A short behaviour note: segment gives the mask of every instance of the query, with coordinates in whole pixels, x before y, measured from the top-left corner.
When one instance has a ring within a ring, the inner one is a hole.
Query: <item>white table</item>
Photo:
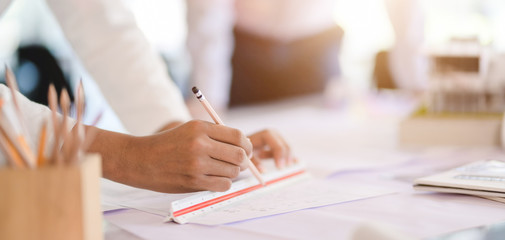
[[[411,182],[414,178],[483,158],[505,159],[501,149],[444,147],[436,148],[401,148],[397,142],[397,127],[399,122],[412,108],[415,102],[409,99],[389,96],[368,96],[336,109],[325,108],[323,98],[315,96],[269,105],[232,109],[224,118],[226,124],[248,132],[252,132],[266,127],[276,129],[289,141],[299,159],[306,162],[311,173],[339,185],[357,181],[394,190],[394,194],[299,211],[214,227],[193,224],[179,225],[172,223],[162,223],[163,217],[134,210],[121,210],[103,214],[110,226],[106,230],[106,239],[144,238],[155,239],[323,239],[351,239],[357,230],[361,233],[372,231],[377,238],[380,234],[387,236],[399,234],[416,238],[434,237],[453,231],[505,221],[505,204],[470,196],[416,192],[412,190]],[[134,235],[124,235],[129,231]]]

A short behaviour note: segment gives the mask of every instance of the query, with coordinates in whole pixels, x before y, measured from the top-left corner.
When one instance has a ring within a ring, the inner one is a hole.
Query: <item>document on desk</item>
[[[505,162],[494,160],[486,160],[484,161],[480,161],[469,164],[437,174],[417,179],[413,187],[417,190],[431,191],[467,194],[481,196],[497,201],[504,202],[505,194]]]
[[[174,220],[179,223],[195,223],[207,225],[216,225],[229,223],[316,207],[356,200],[393,193],[392,191],[356,183],[336,184],[330,180],[317,179],[304,172],[301,165],[296,165],[281,171],[263,174],[268,183],[266,187],[259,187],[254,177],[246,175],[234,183],[230,192],[218,193],[205,191],[191,194],[166,194],[128,187],[120,191],[116,190],[104,197],[106,202],[163,216],[168,216],[167,220]],[[246,190],[244,194],[235,195],[236,192],[243,193],[252,182],[253,191]],[[227,200],[232,200],[224,203],[220,201],[223,197]]]
[[[352,184],[338,185],[331,181],[323,179],[310,179],[310,180],[265,193],[246,200],[235,203],[224,208],[216,209],[190,221],[192,223],[196,223],[206,225],[218,225],[285,213],[305,209],[330,205],[394,193],[393,191],[370,186],[351,183]]]
[[[193,193],[181,194],[168,194],[137,188],[111,181],[107,179],[102,179],[101,184],[101,203],[103,212],[127,208],[131,208],[163,216],[166,215],[170,205],[170,202],[193,195]]]

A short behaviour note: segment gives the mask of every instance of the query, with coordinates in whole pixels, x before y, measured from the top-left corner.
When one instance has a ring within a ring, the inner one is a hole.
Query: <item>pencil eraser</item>
[[[200,90],[195,86],[192,88],[192,92],[195,94]]]

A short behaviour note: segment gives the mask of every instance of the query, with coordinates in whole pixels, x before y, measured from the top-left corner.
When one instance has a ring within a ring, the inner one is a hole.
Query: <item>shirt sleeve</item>
[[[150,134],[159,129],[167,123],[175,121],[188,121],[190,117],[183,100],[182,95],[170,78],[162,60],[152,48],[145,37],[137,26],[133,14],[118,0],[47,0],[48,5],[53,12],[65,35],[84,66],[94,79],[107,100],[127,130],[134,135],[143,135]]]
[[[22,121],[26,126],[27,133],[26,139],[29,145],[35,154],[37,149],[40,130],[45,121],[50,121],[51,117],[51,113],[50,109],[43,105],[31,101],[18,92],[17,91],[16,95],[22,114],[23,119],[20,121],[15,121],[11,124],[20,124]],[[5,114],[9,114],[10,119],[17,119],[14,110],[14,106],[12,100],[11,90],[3,84],[0,84],[0,96],[3,100],[2,111],[2,118]],[[52,124],[47,124],[47,143],[45,153],[47,154],[51,148],[54,137]],[[71,118],[67,118],[67,130],[70,131],[74,126],[76,121]],[[4,153],[0,155],[0,166],[5,165],[6,161]],[[62,116],[58,113],[60,120]],[[5,123],[3,118],[2,123],[3,125]]]

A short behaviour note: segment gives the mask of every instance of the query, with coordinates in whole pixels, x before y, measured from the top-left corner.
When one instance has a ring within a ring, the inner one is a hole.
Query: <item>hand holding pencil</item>
[[[171,127],[154,135],[139,137],[131,137],[122,147],[127,154],[113,155],[109,158],[119,157],[117,162],[121,164],[114,164],[115,161],[103,161],[104,176],[112,180],[133,186],[161,192],[174,193],[184,193],[205,190],[222,192],[230,189],[233,180],[239,175],[240,171],[247,169],[252,169],[256,165],[251,164],[251,159],[260,167],[260,159],[273,157],[280,168],[290,163],[293,159],[290,155],[289,147],[278,134],[270,130],[261,131],[248,137],[239,130],[222,125],[199,120],[194,120],[182,124],[176,127]],[[101,153],[105,145],[97,143],[91,147]],[[116,138],[121,138],[121,134],[113,134],[108,141],[112,141]],[[217,123],[223,123],[215,113],[214,118]],[[108,155],[104,155],[104,159],[109,159]],[[253,150],[258,151],[253,156]],[[256,172],[260,179],[260,175]]]
[[[287,165],[289,165],[297,161],[296,159],[292,157],[289,146],[283,138],[279,134],[272,130],[264,130],[251,135],[248,139],[256,150],[257,150],[258,154],[257,156],[251,153],[248,157],[248,167],[259,182],[263,185],[266,185],[260,174],[261,166],[261,158],[274,158],[277,167],[282,168]],[[196,97],[202,104],[204,108],[209,114],[216,124],[223,125],[225,124],[223,122],[214,110],[201,91],[197,87],[193,87],[192,90]]]
[[[223,125],[224,127],[224,124],[220,118],[205,98],[204,96],[198,88],[194,87],[192,89],[193,92],[197,98],[202,104],[205,109],[209,114],[216,124]],[[250,158],[254,155],[249,153],[248,157],[247,162],[248,167],[257,180],[258,180],[260,184],[265,185],[265,181],[262,178],[260,173]]]

